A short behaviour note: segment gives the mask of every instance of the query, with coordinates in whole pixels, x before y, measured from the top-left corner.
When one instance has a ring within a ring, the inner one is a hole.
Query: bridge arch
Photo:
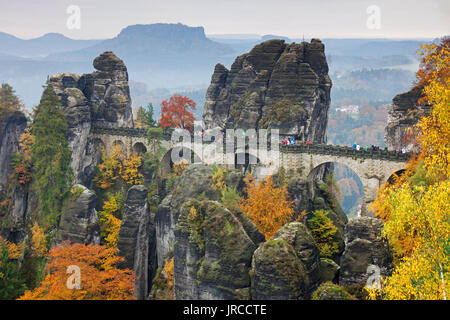
[[[236,152],[234,155],[234,168],[240,170],[244,172],[248,172],[253,173],[255,168],[262,165],[262,163],[258,156],[249,152]]]
[[[118,147],[120,148],[122,152],[126,152],[125,145],[125,143],[121,140],[114,140],[112,144],[113,149],[114,147]]]
[[[141,156],[147,152],[147,148],[144,143],[140,142],[136,142],[133,146],[132,148],[132,152],[137,154],[137,155]]]
[[[178,152],[178,156],[180,159],[180,161],[185,160],[189,163],[198,163],[202,161],[200,156],[199,156],[190,148],[184,146],[178,145],[180,146],[175,146],[169,149],[162,157],[160,161],[159,174],[162,178],[167,178],[172,170],[174,163],[172,156],[172,152]]]
[[[406,169],[401,169],[394,172],[392,173],[387,180],[387,183],[390,184],[394,184],[397,178],[403,175],[406,171]]]
[[[355,217],[360,215],[362,205],[364,196],[364,189],[362,181],[359,175],[350,167],[348,165],[337,162],[323,162],[315,167],[308,173],[307,180],[309,184],[319,181],[323,183],[331,182],[336,183],[338,190],[332,187],[331,192],[337,197],[341,207],[349,218]],[[333,174],[334,181],[324,181],[327,174]]]

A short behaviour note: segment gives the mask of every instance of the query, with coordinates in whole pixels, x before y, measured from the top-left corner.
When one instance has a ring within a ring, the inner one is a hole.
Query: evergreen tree
[[[12,87],[8,84],[4,82],[1,86],[0,91],[0,110],[3,109],[16,110],[20,110],[23,108],[23,104],[20,101]]]
[[[137,111],[137,115],[136,119],[142,126],[147,127],[155,127],[157,126],[157,122],[153,119],[154,113],[154,108],[151,102],[145,108],[141,106],[142,107],[139,107]]]
[[[8,249],[7,243],[0,238],[0,300],[8,300],[15,299],[22,295],[26,288],[23,281],[20,276],[18,265],[16,260],[11,258],[11,254]]]
[[[35,137],[35,142],[32,147],[32,160],[34,167],[34,189],[39,196],[39,205],[41,217],[43,217],[45,224],[56,225],[66,193],[70,190],[72,175],[72,170],[70,166],[71,158],[71,151],[68,146],[67,138],[68,130],[68,126],[65,114],[58,106],[59,102],[51,84],[48,84],[43,93],[40,104],[38,106],[32,128],[32,133]]]

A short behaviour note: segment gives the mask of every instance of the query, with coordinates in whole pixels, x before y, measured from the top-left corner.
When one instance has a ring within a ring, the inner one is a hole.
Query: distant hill
[[[278,35],[228,34],[206,36],[203,27],[192,27],[181,24],[156,23],[147,25],[134,25],[126,27],[115,38],[103,40],[73,40],[62,35],[53,33],[32,40],[24,40],[5,33],[0,33],[0,82],[9,82],[26,105],[30,107],[39,101],[47,76],[63,72],[84,73],[93,72],[92,60],[104,51],[111,50],[124,61],[128,68],[130,80],[144,83],[149,91],[159,88],[164,88],[170,91],[187,91],[178,88],[194,88],[191,93],[200,105],[199,93],[208,87],[216,64],[221,63],[229,68],[236,57],[252,48],[266,39],[281,38],[288,42],[300,42],[304,39],[291,39]],[[321,39],[324,43],[331,75],[333,79],[333,91],[338,91],[335,97],[342,97],[341,93],[350,94],[358,93],[358,99],[361,91],[352,90],[351,82],[340,85],[347,78],[338,78],[341,74],[365,68],[377,69],[392,68],[417,71],[417,60],[414,53],[425,40],[357,39]],[[139,104],[143,104],[147,94],[137,94]],[[404,79],[402,74],[398,74],[398,82],[402,84]],[[382,100],[389,93],[383,93]],[[164,93],[160,98],[167,98]],[[156,102],[159,98],[151,99]],[[370,94],[377,94],[376,90]]]
[[[49,33],[37,38],[27,40],[21,39],[6,33],[0,32],[0,53],[14,56],[30,58],[43,57],[53,53],[77,50],[88,47],[100,42],[102,40],[77,40],[68,38],[61,34],[55,33]]]
[[[112,51],[126,63],[131,79],[138,81],[145,82],[151,87],[177,87],[189,84],[208,84],[216,63],[221,62],[226,63],[234,57],[236,53],[229,45],[212,41],[205,36],[203,27],[191,27],[181,24],[170,24],[158,23],[147,25],[134,25],[124,28],[115,38],[102,41],[90,47],[75,51],[55,54],[48,56],[45,61],[59,62],[64,61],[70,62],[89,63],[97,56],[103,52],[108,50]],[[228,56],[229,58],[220,59]]]

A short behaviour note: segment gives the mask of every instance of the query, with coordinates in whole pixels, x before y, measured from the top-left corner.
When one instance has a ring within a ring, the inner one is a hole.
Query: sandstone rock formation
[[[390,276],[393,268],[393,256],[387,241],[381,237],[383,224],[379,219],[368,217],[359,217],[350,220],[346,226],[345,231],[345,242],[346,246],[340,262],[340,266],[339,285],[349,288],[351,292],[357,292],[365,286],[368,278],[372,273],[371,269],[377,269],[382,277]],[[375,267],[368,268],[373,264]]]
[[[0,115],[0,202],[7,201],[8,194],[13,195],[9,200],[11,203],[10,210],[7,212],[0,211],[0,217],[2,221],[0,228],[0,235],[11,241],[18,242],[22,240],[25,235],[25,214],[27,207],[27,193],[23,190],[21,186],[17,186],[8,188],[6,185],[7,181],[13,170],[11,165],[12,155],[19,151],[19,140],[26,127],[27,121],[25,115],[19,111],[10,111],[4,110]]]
[[[81,75],[65,73],[50,77],[49,81],[61,101],[69,126],[68,142],[72,152],[72,161],[71,165],[75,175],[75,183],[80,183],[89,186],[93,173],[94,168],[100,159],[99,149],[95,142],[88,141],[88,136],[93,126],[115,127],[133,127],[133,122],[130,93],[128,83],[128,75],[126,67],[123,62],[111,52],[107,51],[96,58],[93,63],[95,69],[94,73]]]
[[[249,274],[252,256],[258,245],[264,238],[261,234],[254,234],[255,226],[248,228],[251,222],[244,224],[233,213],[218,202],[207,200],[202,201],[192,200],[183,205],[175,231],[174,263],[175,285],[175,299],[200,299],[204,300],[231,299],[250,299],[250,278]]]
[[[100,233],[98,215],[95,207],[97,203],[97,197],[94,192],[81,185],[75,185],[73,188],[74,194],[65,203],[63,211],[60,220],[58,230],[56,237],[56,243],[60,243],[67,240],[77,243],[100,245]]]
[[[421,117],[429,114],[430,110],[430,105],[420,104],[419,105],[418,100],[423,97],[422,92],[423,87],[415,87],[407,92],[399,94],[394,97],[388,113],[388,122],[385,131],[385,138],[386,144],[389,150],[400,150],[404,148],[410,152],[413,148],[413,143],[408,137],[407,130],[415,125]]]
[[[119,255],[125,257],[124,267],[128,268],[134,271],[137,277],[135,284],[135,297],[141,300],[146,298],[149,290],[149,282],[152,278],[155,272],[156,256],[154,249],[155,241],[155,232],[153,223],[151,220],[149,205],[147,199],[148,192],[147,188],[142,185],[132,186],[128,191],[124,205],[123,216],[118,239],[118,245]]]
[[[12,171],[11,162],[11,155],[19,151],[19,139],[24,131],[27,123],[25,115],[19,111],[3,111],[0,115],[0,190],[6,182],[8,177]]]
[[[167,254],[172,250],[175,238],[174,231],[180,212],[181,207],[185,202],[200,196],[206,199],[214,200],[218,200],[220,196],[220,192],[212,187],[211,179],[213,174],[213,167],[201,164],[191,164],[184,172],[181,178],[174,187],[171,193],[165,197],[158,207],[155,218],[155,222],[157,243],[157,251],[158,267],[162,267],[167,258]],[[230,170],[225,177],[225,182],[230,186],[237,186],[242,179],[242,174]]]
[[[229,71],[221,64],[216,65],[206,97],[203,118],[206,128],[279,128],[281,133],[296,135],[303,139],[321,143],[326,142],[326,132],[330,97],[331,81],[328,75],[328,67],[324,51],[324,46],[320,40],[312,39],[310,43],[304,42],[297,44],[287,44],[282,40],[270,40],[257,45],[248,53],[238,56]]]
[[[304,224],[297,222],[293,222],[286,225],[275,234],[271,239],[260,245],[253,255],[251,275],[252,273],[252,299],[258,300],[267,299],[279,300],[288,299],[308,299],[311,293],[318,285],[320,281],[320,264],[319,251],[308,229]]]

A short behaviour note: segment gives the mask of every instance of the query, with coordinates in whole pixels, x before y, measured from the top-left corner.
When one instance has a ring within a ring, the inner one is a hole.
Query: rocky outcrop
[[[322,284],[321,284],[319,288],[314,292],[312,296],[312,300],[357,300],[353,296],[348,293],[344,288],[340,286],[330,282],[326,282]]]
[[[252,299],[258,300],[269,299],[277,300],[292,299],[308,299],[311,293],[318,285],[320,281],[320,264],[319,251],[308,229],[304,224],[297,222],[293,222],[286,225],[275,234],[271,239],[260,245],[253,255],[251,275],[252,273]]]
[[[56,242],[57,244],[67,240],[71,242],[86,244],[100,244],[100,232],[97,212],[95,208],[97,203],[97,197],[94,192],[81,185],[75,185],[72,189],[72,194],[68,200],[64,204],[63,211],[60,220],[56,238]]]
[[[385,141],[389,150],[400,150],[404,148],[408,151],[413,150],[413,141],[408,136],[408,129],[412,128],[418,121],[422,117],[429,114],[430,110],[430,106],[419,102],[419,99],[423,97],[422,91],[423,87],[415,87],[407,92],[396,95],[393,100],[388,112],[388,122],[385,131]]]
[[[151,219],[149,205],[147,200],[148,190],[142,185],[131,187],[128,191],[124,205],[122,222],[120,228],[118,244],[119,255],[125,257],[124,267],[131,269],[135,272],[137,278],[135,282],[135,297],[140,300],[146,299],[149,289],[149,282],[155,273],[155,269],[156,257],[154,249],[155,237],[155,232],[153,222]]]
[[[27,121],[25,115],[19,111],[2,110],[0,114],[0,190],[6,182],[12,170],[11,163],[11,155],[19,151],[19,140],[26,127]]]
[[[230,299],[250,299],[250,270],[252,256],[258,245],[265,238],[260,234],[256,236],[254,224],[250,229],[248,222],[244,225],[237,216],[218,202],[207,200],[201,202],[197,200],[191,200],[183,205],[175,231],[174,264],[175,288],[175,299],[196,299],[207,300]]]
[[[72,151],[72,161],[71,166],[75,174],[75,183],[80,183],[89,186],[91,181],[94,169],[100,159],[100,150],[95,141],[89,141],[88,137],[92,127],[97,126],[116,128],[121,127],[132,127],[133,123],[130,93],[128,83],[128,75],[126,67],[123,62],[111,52],[107,51],[95,58],[93,65],[96,70],[92,73],[80,75],[68,73],[60,74],[50,77],[49,81],[59,97],[69,125],[68,143]]]
[[[366,286],[368,278],[373,274],[373,270],[382,277],[390,276],[393,266],[393,256],[387,241],[381,237],[383,224],[379,219],[368,217],[359,217],[350,220],[346,226],[345,231],[345,250],[341,258],[340,264],[339,285],[347,287],[350,292],[358,295],[363,287]]]
[[[325,258],[321,258],[320,261],[320,278],[321,282],[338,282],[338,277],[340,268],[338,264],[336,264],[333,260]]]
[[[20,111],[2,110],[0,113],[0,201],[8,205],[0,207],[0,235],[7,239],[16,243],[22,241],[25,235],[25,214],[27,206],[27,193],[20,185],[7,185],[8,179],[13,171],[11,163],[13,154],[19,152],[19,140],[27,125],[27,120],[24,114]]]
[[[158,267],[162,267],[169,254],[173,249],[175,237],[174,230],[177,223],[181,207],[185,202],[201,196],[205,199],[214,200],[218,200],[220,196],[220,192],[212,187],[212,183],[213,167],[201,164],[192,164],[184,171],[182,176],[170,194],[166,196],[158,207],[155,218],[155,222],[157,243],[157,253]],[[228,186],[238,186],[242,179],[242,174],[230,170],[225,177],[225,181]]]
[[[284,40],[270,40],[257,45],[248,53],[238,56],[229,70],[220,64],[216,65],[206,97],[203,118],[206,128],[280,128],[280,133],[296,135],[303,139],[321,143],[326,142],[326,132],[330,97],[331,81],[328,75],[328,67],[325,56],[323,43],[317,39],[313,39],[309,42],[286,44]]]

